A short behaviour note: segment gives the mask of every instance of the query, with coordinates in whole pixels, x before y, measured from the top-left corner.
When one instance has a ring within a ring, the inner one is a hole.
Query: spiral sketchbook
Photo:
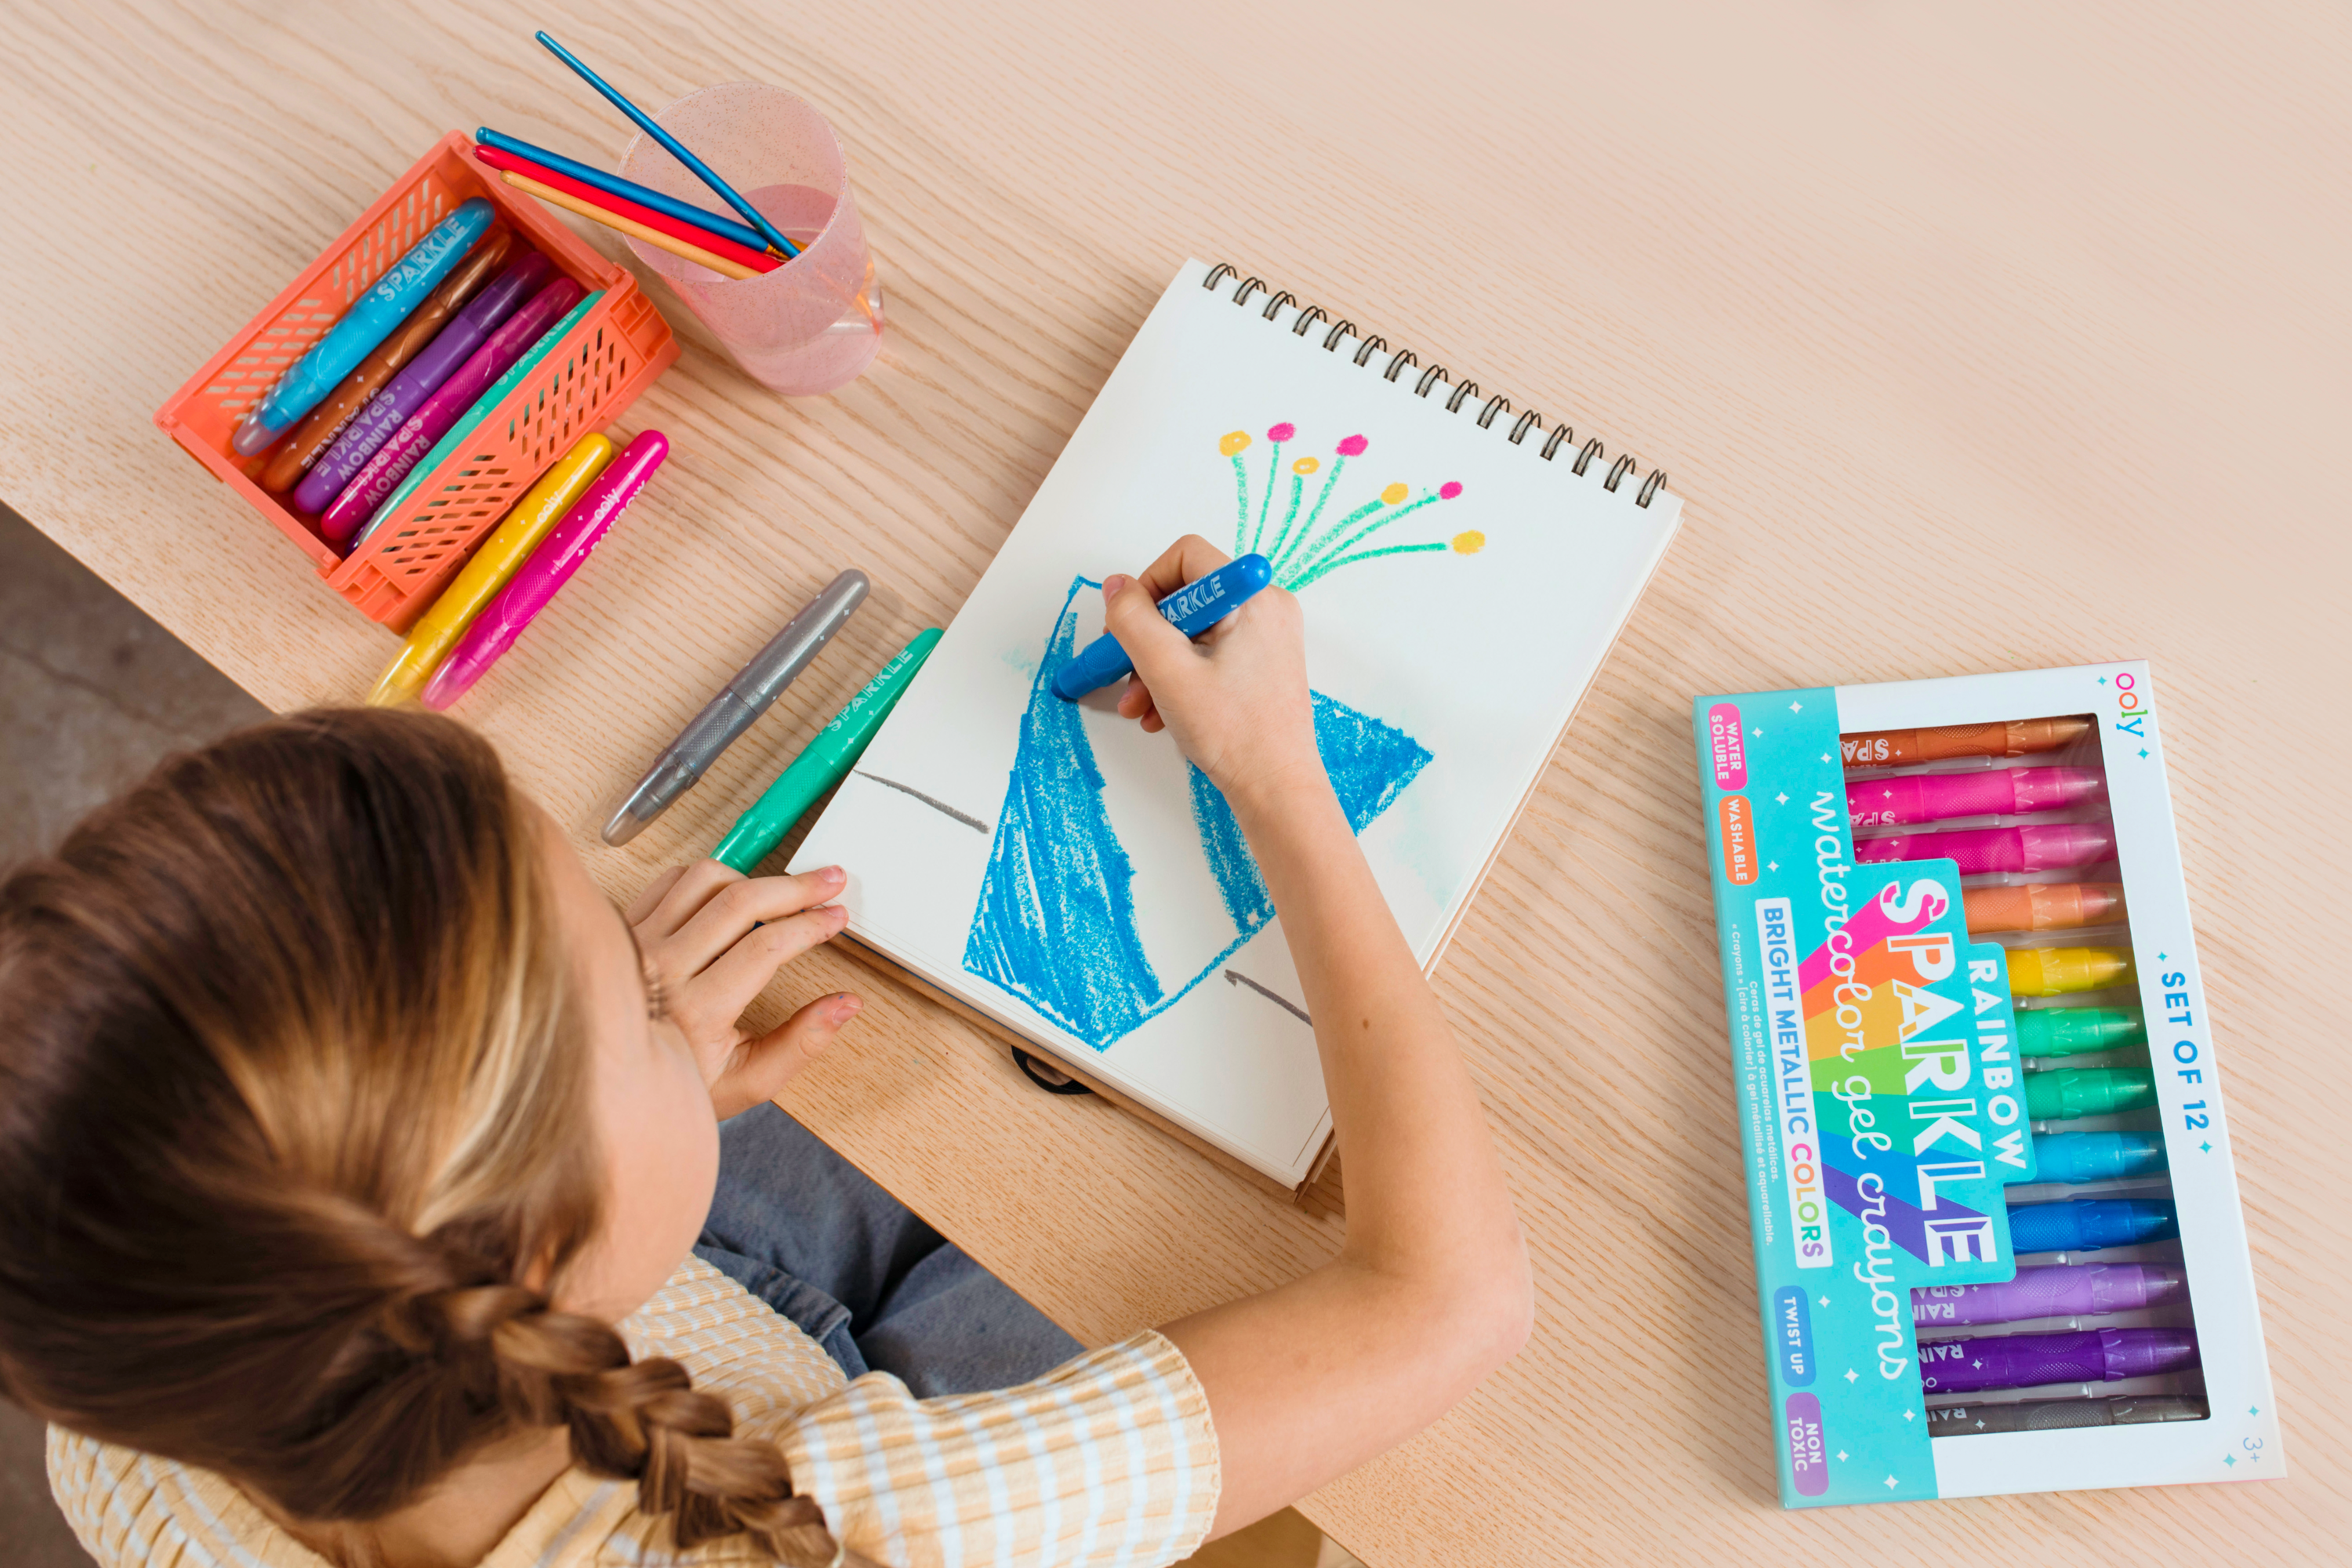
[[[794,868],[843,864],[851,938],[904,973],[1127,1105],[1292,1190],[1310,1181],[1329,1140],[1329,1115],[1308,1012],[1273,904],[1229,805],[1165,734],[1148,735],[1113,712],[1118,686],[1072,705],[1052,694],[1053,673],[1102,630],[1100,579],[1141,569],[1184,532],[1268,556],[1305,609],[1317,740],[1339,797],[1414,953],[1433,968],[1669,542],[1681,510],[1659,474],[1358,328],[1230,268],[1192,261],[1169,286],[938,648],[793,859]]]

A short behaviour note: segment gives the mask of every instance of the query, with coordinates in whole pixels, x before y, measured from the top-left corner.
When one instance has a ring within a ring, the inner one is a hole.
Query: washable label
[[[1832,691],[1823,690],[1702,698],[1693,714],[1703,784],[1768,1359],[1783,1434],[1780,1447],[1783,1501],[1797,1506],[1937,1495],[1910,1291],[2013,1278],[2004,1188],[2035,1174],[2003,950],[1968,937],[1958,868],[1948,860],[1861,865],[1854,861]]]

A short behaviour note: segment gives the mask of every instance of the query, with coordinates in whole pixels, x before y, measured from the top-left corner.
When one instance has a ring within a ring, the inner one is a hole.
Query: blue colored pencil
[[[537,40],[610,101],[727,202],[765,237],[763,243],[780,247],[786,258],[798,256],[800,248],[688,149],[544,31],[536,33]]]
[[[755,249],[772,251],[773,247],[763,234],[719,214],[483,126],[476,131],[477,142],[555,171],[613,195],[632,201]]]

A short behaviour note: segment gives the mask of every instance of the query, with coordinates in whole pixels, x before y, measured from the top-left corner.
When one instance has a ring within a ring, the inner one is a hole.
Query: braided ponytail
[[[363,709],[298,714],[175,759],[0,887],[0,1391],[71,1429],[218,1471],[350,1563],[374,1559],[369,1524],[407,1505],[485,1446],[528,1428],[565,1428],[575,1464],[637,1484],[644,1510],[668,1518],[679,1549],[743,1533],[793,1568],[850,1563],[772,1443],[734,1438],[732,1413],[671,1360],[635,1361],[611,1324],[554,1306],[547,1290],[597,1232],[604,1175],[592,1142],[588,1047],[527,813],[487,744],[454,721]]]
[[[574,1460],[597,1475],[637,1480],[644,1510],[671,1516],[676,1542],[680,1548],[749,1532],[782,1562],[813,1566],[854,1560],[837,1549],[814,1502],[793,1494],[788,1468],[772,1444],[732,1437],[733,1413],[717,1396],[695,1391],[685,1369],[668,1358],[635,1362],[616,1330],[595,1318],[555,1310],[542,1292],[511,1284],[483,1284],[429,1293],[400,1304],[389,1331],[452,1368],[454,1381],[491,1394],[520,1426],[566,1426]]]

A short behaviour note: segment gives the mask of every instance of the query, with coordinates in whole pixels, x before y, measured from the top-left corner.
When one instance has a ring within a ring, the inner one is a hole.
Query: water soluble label
[[[1716,786],[1725,790],[1742,790],[1747,784],[1748,771],[1740,710],[1732,703],[1716,703],[1707,712],[1707,734]]]

